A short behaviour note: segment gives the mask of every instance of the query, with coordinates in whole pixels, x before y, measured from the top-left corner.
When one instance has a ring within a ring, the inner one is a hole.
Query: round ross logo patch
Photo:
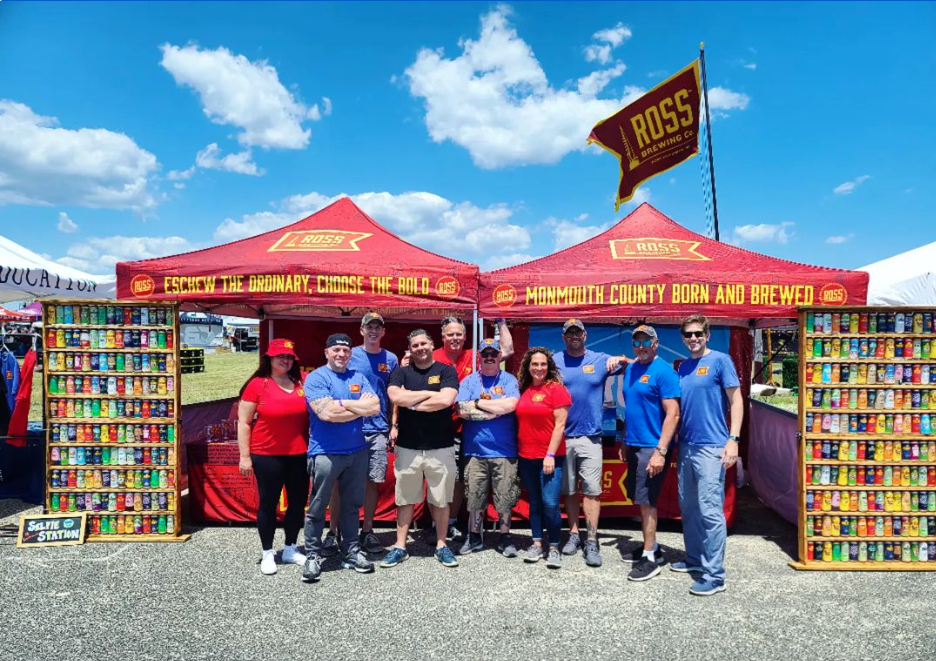
[[[517,296],[516,288],[510,284],[501,284],[496,287],[492,294],[492,300],[495,305],[502,308],[509,308],[516,302]]]
[[[138,298],[149,298],[155,291],[155,281],[148,275],[140,274],[133,277],[130,283],[130,287],[132,295]]]
[[[848,298],[847,290],[843,285],[836,283],[825,284],[820,290],[819,295],[819,302],[823,305],[842,305],[846,303]]]
[[[460,287],[458,282],[454,277],[448,276],[442,276],[437,282],[435,287],[436,293],[440,298],[449,299],[456,299],[460,291]]]

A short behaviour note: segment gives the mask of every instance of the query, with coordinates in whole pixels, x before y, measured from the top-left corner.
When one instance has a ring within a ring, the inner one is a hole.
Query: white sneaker
[[[265,550],[263,553],[260,565],[260,570],[263,575],[272,575],[277,573],[277,568],[275,560],[275,555],[273,550]]]
[[[299,550],[298,545],[288,545],[284,547],[282,554],[282,564],[294,564],[302,566],[305,564],[306,560],[304,553]]]

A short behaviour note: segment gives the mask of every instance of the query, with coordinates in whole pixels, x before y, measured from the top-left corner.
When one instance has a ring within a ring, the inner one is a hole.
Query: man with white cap
[[[635,563],[627,579],[632,581],[645,581],[659,574],[662,560],[656,541],[657,517],[657,503],[668,467],[666,456],[679,422],[679,408],[680,386],[678,375],[669,363],[657,356],[659,341],[655,328],[644,324],[636,327],[632,334],[632,344],[637,360],[627,366],[624,378],[626,449],[619,447],[619,457],[627,463],[626,488],[630,500],[640,507],[643,544],[628,559]]]
[[[579,531],[579,479],[583,496],[587,533],[584,549],[586,565],[598,567],[602,563],[597,534],[600,511],[601,482],[603,463],[603,453],[601,437],[601,421],[606,378],[621,371],[621,366],[628,361],[624,356],[614,356],[586,349],[587,332],[581,320],[573,318],[566,321],[562,327],[565,350],[554,355],[555,364],[562,374],[563,383],[571,395],[572,401],[566,424],[566,469],[563,475],[566,512],[570,529],[569,539],[561,550],[564,555],[573,555],[583,546]]]

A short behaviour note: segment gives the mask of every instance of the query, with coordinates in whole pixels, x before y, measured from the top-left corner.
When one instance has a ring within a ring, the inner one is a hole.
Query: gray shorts
[[[569,495],[577,493],[577,482],[581,479],[581,491],[584,496],[599,497],[602,493],[603,448],[600,435],[566,438],[566,462],[562,477],[562,494]]]
[[[520,491],[518,479],[518,458],[485,458],[484,457],[466,457],[464,479],[466,504],[469,511],[486,511],[489,491],[493,493],[493,501],[495,509],[499,514],[508,515],[519,499]]]
[[[365,434],[365,438],[368,445],[368,481],[375,483],[381,483],[385,482],[388,468],[388,435],[383,432]]]
[[[666,476],[670,461],[666,460],[662,471],[652,478],[647,471],[647,466],[657,447],[641,447],[627,445],[627,474],[625,480],[625,485],[628,497],[635,505],[647,505],[655,508]]]

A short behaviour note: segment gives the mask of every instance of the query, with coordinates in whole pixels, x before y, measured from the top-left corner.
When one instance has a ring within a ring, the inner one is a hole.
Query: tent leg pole
[[[479,342],[479,324],[478,309],[473,309],[473,337],[472,360],[472,370],[474,370],[477,364],[477,350]],[[482,324],[484,320],[480,320]]]

